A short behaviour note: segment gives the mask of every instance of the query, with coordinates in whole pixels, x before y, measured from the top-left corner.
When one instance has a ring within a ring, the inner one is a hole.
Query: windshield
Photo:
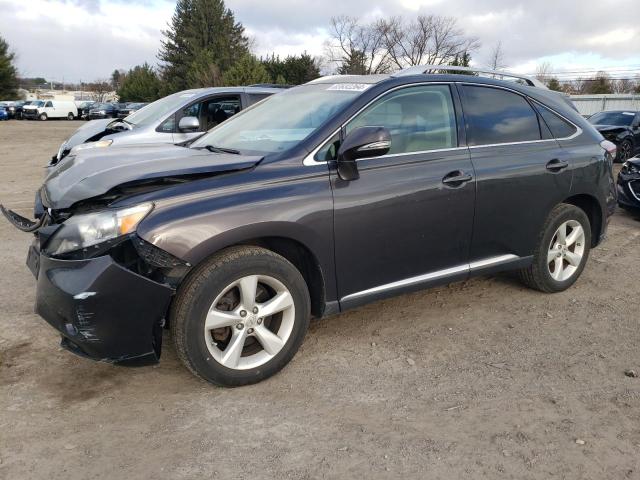
[[[30,104],[37,107],[41,107],[44,106],[45,101],[32,101]]]
[[[631,125],[635,117],[635,113],[631,112],[600,112],[590,117],[588,120],[591,124],[598,125],[628,126]]]
[[[193,148],[212,146],[253,154],[266,154],[286,151],[296,146],[316,130],[329,118],[348,104],[370,86],[361,84],[312,84],[297,87],[269,97],[221,124],[192,144]]]
[[[97,109],[104,110],[112,108],[112,105],[108,103],[99,103],[101,104],[93,105],[92,107],[93,109]]]
[[[124,119],[129,123],[139,126],[143,126],[152,124],[164,119],[165,116],[172,113],[185,103],[196,98],[196,93],[182,92],[170,95],[154,102],[136,111]]]

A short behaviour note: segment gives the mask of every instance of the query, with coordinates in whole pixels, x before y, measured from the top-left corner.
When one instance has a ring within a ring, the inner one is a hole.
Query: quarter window
[[[536,102],[535,105],[541,116],[555,138],[566,138],[576,133],[576,127],[559,116],[547,108]]]
[[[398,154],[457,147],[457,131],[455,113],[449,85],[428,85],[404,88],[393,92],[376,101],[346,125],[346,134],[356,128],[366,126],[384,126],[391,132],[391,146],[389,154]]]
[[[537,115],[527,100],[522,96],[512,92],[500,89],[474,86],[463,86],[464,96],[464,113],[468,128],[467,140],[469,145],[484,145],[541,140],[541,135]]]

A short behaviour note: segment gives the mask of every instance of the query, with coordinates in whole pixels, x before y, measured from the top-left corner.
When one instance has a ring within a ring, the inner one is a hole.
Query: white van
[[[46,120],[50,118],[65,118],[69,120],[74,120],[78,114],[77,108],[74,101],[50,100],[37,100],[28,105],[23,106],[23,117],[29,119],[33,119]]]

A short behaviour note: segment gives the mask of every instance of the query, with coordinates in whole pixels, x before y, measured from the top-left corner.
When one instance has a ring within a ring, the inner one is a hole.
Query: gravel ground
[[[580,280],[566,293],[547,295],[528,290],[507,275],[487,277],[383,301],[314,323],[300,352],[280,374],[258,385],[235,389],[219,389],[196,379],[180,365],[168,337],[159,366],[131,369],[90,362],[59,349],[57,333],[33,313],[34,280],[24,264],[30,237],[0,221],[0,307],[0,479],[49,479],[342,478],[395,478],[640,479],[640,378],[625,376],[625,369],[640,372],[640,220],[620,210],[613,218],[607,243],[594,251]],[[42,178],[42,166],[80,122],[9,122],[0,123],[3,171],[0,180],[0,200],[28,215],[34,192]]]

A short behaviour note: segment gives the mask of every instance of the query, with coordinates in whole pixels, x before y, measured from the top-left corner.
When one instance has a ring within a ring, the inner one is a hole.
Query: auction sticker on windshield
[[[371,87],[371,84],[355,83],[343,83],[341,84],[334,84],[327,88],[327,90],[348,91],[363,91]]]

